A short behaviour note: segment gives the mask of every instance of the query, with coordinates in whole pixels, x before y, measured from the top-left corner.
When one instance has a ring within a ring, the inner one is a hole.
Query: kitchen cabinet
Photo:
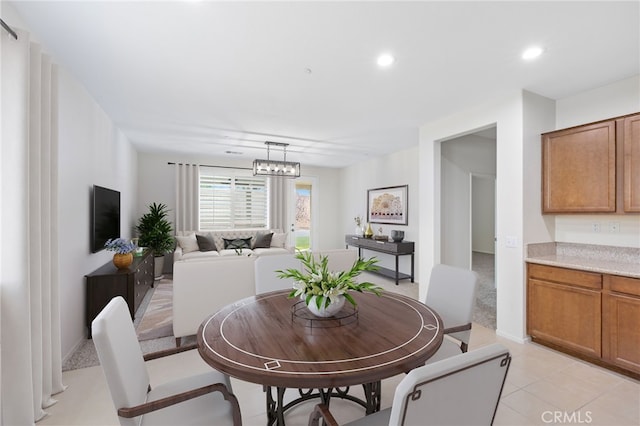
[[[601,274],[571,270],[569,269],[530,264],[528,268],[527,309],[527,332],[533,338],[542,340],[590,356],[599,358],[601,354],[601,297],[602,279]]]
[[[527,332],[534,342],[540,343],[635,377],[640,377],[640,279],[571,269],[532,263],[527,263]]]
[[[605,275],[603,291],[603,358],[616,366],[640,373],[640,279]]]
[[[542,213],[629,213],[640,212],[640,113],[546,133],[542,134]]]
[[[640,114],[624,118],[624,129],[623,152],[624,159],[623,164],[623,173],[624,179],[623,183],[624,191],[624,212],[640,213]]]

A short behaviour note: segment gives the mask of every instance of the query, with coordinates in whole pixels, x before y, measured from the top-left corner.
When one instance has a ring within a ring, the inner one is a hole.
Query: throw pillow
[[[198,243],[199,249],[202,252],[213,251],[217,251],[217,249],[214,242],[212,237],[209,234],[205,235],[200,235],[196,234],[196,238]]]
[[[186,236],[176,236],[177,244],[182,248],[183,254],[199,250],[198,241],[197,241],[195,233],[193,233]]]
[[[247,238],[243,238],[229,239],[223,238],[224,244],[224,248],[227,249],[243,249],[245,248],[250,249],[251,247],[251,237]]]
[[[270,248],[273,235],[273,233],[257,233],[256,238],[254,245],[254,248]]]
[[[286,233],[274,233],[272,237],[270,248],[271,247],[285,248],[285,246],[287,235]]]

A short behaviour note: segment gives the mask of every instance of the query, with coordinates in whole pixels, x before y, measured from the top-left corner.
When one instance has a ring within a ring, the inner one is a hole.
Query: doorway
[[[297,250],[305,251],[314,249],[314,223],[317,216],[316,212],[317,198],[315,195],[317,192],[317,184],[315,178],[302,177],[291,181],[290,187],[291,201],[290,199],[289,220],[290,225],[289,240],[289,245]]]
[[[444,141],[441,145],[441,248],[441,263],[473,270],[478,274],[479,280],[474,321],[489,328],[496,329],[496,302],[497,296],[495,276],[495,260],[496,150],[496,125]]]

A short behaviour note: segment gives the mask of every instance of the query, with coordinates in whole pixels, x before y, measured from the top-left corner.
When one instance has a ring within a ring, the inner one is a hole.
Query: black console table
[[[396,285],[403,279],[409,279],[414,283],[414,253],[415,247],[414,242],[408,241],[396,242],[388,240],[378,240],[355,235],[345,235],[345,242],[348,249],[348,245],[358,247],[358,255],[362,258],[362,249],[365,249],[392,255],[395,256],[395,271],[385,268],[381,268],[375,272],[379,274],[395,280]],[[405,255],[411,255],[411,275],[399,272],[399,264],[398,257]]]

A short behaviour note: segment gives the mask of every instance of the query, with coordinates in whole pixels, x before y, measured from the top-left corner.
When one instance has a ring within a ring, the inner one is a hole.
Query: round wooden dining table
[[[264,385],[267,396],[267,424],[284,424],[284,411],[296,404],[318,396],[327,405],[331,397],[348,399],[362,405],[368,414],[380,410],[381,380],[409,371],[424,364],[440,347],[443,337],[443,325],[438,314],[419,301],[396,293],[384,292],[379,296],[368,293],[351,293],[358,305],[355,309],[349,302],[332,318],[315,318],[300,300],[287,298],[289,290],[266,293],[243,299],[223,308],[205,320],[200,326],[197,337],[199,354],[210,366],[235,378]],[[283,399],[286,388],[299,389],[300,397],[285,405]],[[363,384],[365,401],[348,394],[348,387]],[[272,396],[271,387],[277,388],[276,400]]]

